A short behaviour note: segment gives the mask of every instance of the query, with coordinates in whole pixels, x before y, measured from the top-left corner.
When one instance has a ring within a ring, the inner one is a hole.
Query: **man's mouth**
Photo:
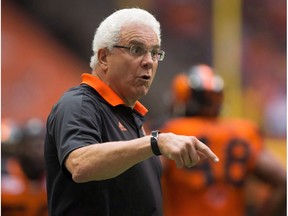
[[[150,75],[144,75],[142,76],[139,77],[145,80],[149,81],[151,77]]]

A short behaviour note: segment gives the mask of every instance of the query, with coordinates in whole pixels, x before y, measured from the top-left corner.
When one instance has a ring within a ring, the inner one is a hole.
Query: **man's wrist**
[[[151,147],[153,153],[158,156],[158,155],[162,155],[161,154],[158,144],[158,136],[160,132],[157,130],[151,132],[151,137],[150,141]]]

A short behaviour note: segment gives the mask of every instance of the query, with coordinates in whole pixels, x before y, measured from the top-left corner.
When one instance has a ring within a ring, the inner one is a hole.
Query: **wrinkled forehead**
[[[153,46],[160,45],[157,35],[151,27],[141,23],[131,23],[122,27],[120,31],[120,36],[119,41],[125,43],[141,43],[145,45]]]

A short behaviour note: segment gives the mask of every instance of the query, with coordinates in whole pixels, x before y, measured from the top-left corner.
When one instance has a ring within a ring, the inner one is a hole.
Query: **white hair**
[[[91,57],[90,66],[93,70],[97,66],[98,60],[97,54],[99,49],[108,47],[107,48],[111,50],[115,44],[119,41],[120,32],[122,27],[132,23],[140,23],[151,27],[156,34],[160,45],[161,43],[160,27],[160,23],[156,19],[154,16],[145,10],[138,8],[127,8],[125,9],[121,9],[115,12],[102,21],[95,33],[93,41],[93,46],[92,48],[93,52],[93,56]]]

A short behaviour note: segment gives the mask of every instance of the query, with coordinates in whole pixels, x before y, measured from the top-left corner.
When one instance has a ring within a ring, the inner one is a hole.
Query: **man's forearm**
[[[128,141],[108,142],[109,143],[95,144],[91,145],[81,148],[77,149],[70,153],[65,162],[66,167],[70,172],[74,181],[79,183],[82,182],[87,182],[95,180],[103,180],[112,178],[117,176],[125,171],[134,165],[150,157],[153,155],[150,145],[150,136],[146,136],[144,137]]]

